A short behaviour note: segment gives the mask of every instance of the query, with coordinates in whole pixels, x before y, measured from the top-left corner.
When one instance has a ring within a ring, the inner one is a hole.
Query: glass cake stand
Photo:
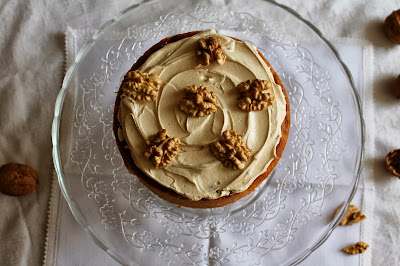
[[[129,7],[112,20],[104,24],[78,53],[75,61],[67,72],[56,103],[52,133],[54,162],[61,189],[76,219],[97,244],[121,264],[142,265],[157,264],[164,265],[234,265],[238,264],[261,265],[296,264],[303,260],[322,244],[337,226],[357,188],[363,154],[364,130],[359,98],[350,73],[336,50],[315,27],[289,8],[271,1],[252,0],[248,1],[178,1],[165,0],[161,1],[148,1]],[[135,176],[128,173],[119,154],[112,131],[112,117],[116,92],[124,75],[135,61],[151,46],[166,37],[180,33],[214,28],[221,33],[255,44],[269,61],[282,80],[288,94],[291,108],[291,127],[287,145],[282,158],[270,177],[251,195],[226,207],[204,210],[198,210],[175,206],[159,198],[142,186]],[[342,204],[341,210],[335,216],[335,211]]]

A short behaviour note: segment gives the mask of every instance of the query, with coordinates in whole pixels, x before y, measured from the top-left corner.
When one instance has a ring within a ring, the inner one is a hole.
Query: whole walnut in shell
[[[394,93],[396,96],[396,97],[400,98],[400,75],[399,75],[396,80],[395,80],[393,89]]]
[[[400,178],[400,149],[394,149],[389,152],[386,157],[386,169],[394,175]]]
[[[29,166],[16,163],[8,163],[0,167],[0,192],[7,195],[14,196],[21,196],[31,194],[35,189],[38,183],[38,176],[36,172],[33,168]]]
[[[391,41],[395,43],[400,44],[400,9],[396,11],[395,11],[385,19],[384,26],[386,32]]]

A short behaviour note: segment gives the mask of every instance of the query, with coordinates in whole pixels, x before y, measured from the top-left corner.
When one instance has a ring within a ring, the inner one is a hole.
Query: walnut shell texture
[[[384,27],[387,34],[391,41],[395,43],[400,44],[400,8],[399,10],[395,11],[386,18],[384,23]]]
[[[33,168],[29,166],[16,163],[7,163],[0,167],[0,192],[7,195],[14,196],[21,196],[31,194],[35,189],[38,183],[38,176],[36,172]]]
[[[399,178],[400,178],[400,149],[394,149],[387,154],[386,159],[386,167],[388,171]]]
[[[400,98],[400,74],[395,81],[393,89],[394,93],[396,96],[396,97]]]

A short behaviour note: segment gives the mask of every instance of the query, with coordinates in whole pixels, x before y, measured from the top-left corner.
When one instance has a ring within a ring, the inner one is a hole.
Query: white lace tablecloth
[[[47,223],[50,234],[47,240],[46,264],[53,262],[58,265],[111,265],[115,262],[87,238],[60,198],[56,198],[52,208],[59,208],[61,215],[59,220],[47,216],[52,179],[51,139],[50,134],[54,103],[64,75],[64,33],[68,25],[75,28],[96,28],[114,16],[121,10],[133,3],[132,1],[110,1],[101,0],[85,3],[70,1],[6,1],[0,3],[0,15],[2,19],[0,46],[2,67],[0,80],[0,164],[13,161],[28,164],[38,170],[40,181],[38,188],[32,195],[18,198],[0,195],[0,204],[3,214],[0,224],[0,265],[41,265],[43,261]],[[369,1],[359,0],[349,1],[341,0],[303,1],[281,0],[282,4],[288,5],[314,24],[334,45],[341,46],[340,40],[347,39],[346,46],[352,44],[372,51],[372,56],[362,57],[364,67],[369,67],[368,75],[362,74],[360,79],[363,85],[366,128],[367,133],[364,196],[360,190],[354,200],[370,206],[375,203],[374,211],[367,210],[368,222],[357,228],[358,235],[348,234],[349,228],[337,228],[329,240],[303,263],[308,266],[315,262],[320,265],[336,265],[342,258],[353,260],[349,264],[396,265],[400,263],[399,247],[400,209],[398,205],[400,198],[400,182],[384,170],[384,157],[392,148],[400,148],[400,125],[399,121],[400,101],[394,97],[390,90],[394,79],[400,72],[400,46],[393,45],[383,33],[382,23],[386,16],[400,7],[399,1]],[[350,243],[360,239],[368,241],[371,246],[363,256],[346,257],[338,250],[343,246],[334,240],[335,236]],[[52,192],[57,195],[57,182]]]

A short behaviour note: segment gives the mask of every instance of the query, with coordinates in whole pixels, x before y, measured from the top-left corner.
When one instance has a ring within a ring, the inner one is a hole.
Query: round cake
[[[125,164],[131,173],[136,175],[145,186],[160,197],[172,203],[193,208],[210,208],[223,206],[232,203],[254,191],[269,175],[280,159],[288,138],[290,123],[290,114],[288,97],[280,79],[271,66],[254,45],[218,33],[214,30],[207,30],[176,35],[162,40],[149,49],[132,67],[123,79],[116,98],[113,127],[117,144]]]

